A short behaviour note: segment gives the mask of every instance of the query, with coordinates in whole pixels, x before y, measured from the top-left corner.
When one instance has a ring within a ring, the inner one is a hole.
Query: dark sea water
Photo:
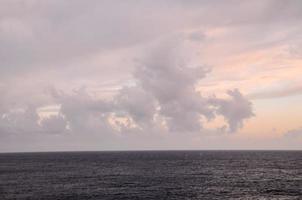
[[[0,154],[0,200],[15,199],[46,200],[50,199],[59,200],[96,199],[110,199],[115,200],[134,199],[302,199],[302,151],[151,151],[149,152],[102,152],[22,153]]]

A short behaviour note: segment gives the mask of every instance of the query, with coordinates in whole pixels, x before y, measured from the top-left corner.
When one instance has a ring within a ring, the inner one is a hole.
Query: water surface
[[[0,154],[0,199],[35,200],[39,199],[47,200],[51,199],[60,200],[93,199],[115,200],[124,199],[260,199],[302,199],[302,151],[143,151],[133,152],[72,152],[50,153],[20,153]]]

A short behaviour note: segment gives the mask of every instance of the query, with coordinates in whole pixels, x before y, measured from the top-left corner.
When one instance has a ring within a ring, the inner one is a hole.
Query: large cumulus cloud
[[[12,109],[7,109],[1,113],[0,128],[2,133],[12,134],[20,132],[25,134],[31,132],[60,134],[64,133],[79,134],[97,134],[101,135],[105,138],[110,138],[119,135],[126,135],[130,133],[152,134],[156,131],[166,133],[181,133],[185,134],[192,133],[202,133],[208,131],[203,128],[203,123],[213,119],[218,115],[222,115],[226,120],[229,132],[235,132],[242,127],[245,120],[253,116],[252,107],[251,102],[247,99],[237,90],[231,90],[227,92],[231,98],[227,99],[202,96],[196,89],[196,85],[198,81],[206,76],[209,71],[206,67],[200,66],[188,66],[180,54],[177,45],[173,45],[164,43],[155,47],[139,62],[133,75],[133,85],[123,87],[119,92],[110,99],[105,100],[97,98],[90,94],[85,87],[75,90],[70,94],[54,89],[49,92],[54,103],[59,106],[56,115],[41,118],[38,114],[37,110],[38,106],[27,106],[22,108]]]

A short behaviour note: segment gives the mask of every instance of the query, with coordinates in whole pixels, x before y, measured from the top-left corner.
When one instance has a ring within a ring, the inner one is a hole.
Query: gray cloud
[[[79,89],[80,90],[75,90],[72,95],[64,94],[66,93],[55,91],[57,90],[52,90],[52,94],[54,98],[56,103],[60,105],[60,111],[59,109],[60,114],[64,116],[64,119],[69,126],[70,130],[74,133],[81,134],[86,134],[86,133],[90,134],[102,132],[104,134],[111,134],[111,128],[108,123],[107,118],[108,114],[112,109],[111,103],[106,102],[101,100],[96,100],[88,94],[84,87]],[[45,120],[50,120],[49,118]]]
[[[63,62],[99,52],[131,46],[144,42],[148,42],[154,38],[169,32],[180,29],[183,25],[179,25],[179,21],[167,15],[166,10],[170,3],[160,3],[159,5],[146,2],[139,3],[135,1],[126,2],[118,1],[91,1],[87,2],[78,0],[73,2],[53,0],[55,1],[33,2],[21,1],[1,2],[0,35],[0,66],[1,74],[12,74],[28,72],[29,68],[39,69],[44,68],[45,64],[49,65],[53,68]],[[170,7],[170,11],[176,14],[180,9],[176,7]],[[154,9],[159,13],[152,15],[145,15]]]
[[[149,92],[157,100],[160,109],[159,112],[166,120],[168,127],[171,131],[200,131],[201,127],[200,118],[202,115],[209,119],[213,117],[213,114],[206,102],[195,90],[195,85],[199,79],[203,79],[208,71],[203,67],[187,67],[180,58],[181,56],[177,55],[177,47],[167,43],[167,46],[162,45],[160,48],[156,48],[140,67],[137,70],[135,74],[139,84],[144,90]]]
[[[154,48],[142,61],[138,66],[134,74],[136,81],[135,85],[122,88],[111,100],[101,100],[88,93],[85,87],[75,90],[70,94],[54,89],[50,90],[51,97],[54,104],[60,105],[57,115],[40,119],[37,112],[38,104],[34,106],[25,106],[13,109],[9,107],[3,110],[1,115],[0,126],[2,132],[10,134],[20,133],[24,134],[29,133],[45,133],[60,134],[64,133],[75,134],[100,135],[105,141],[120,134],[143,133],[154,132],[155,130],[173,133],[181,133],[185,134],[207,132],[201,127],[205,120],[212,120],[217,115],[223,115],[228,123],[230,132],[235,132],[243,126],[243,121],[253,115],[251,104],[238,90],[228,92],[232,99],[226,99],[202,97],[196,90],[196,84],[200,79],[204,78],[209,71],[203,67],[192,67],[188,66],[181,57],[177,43],[170,43],[170,41]]]
[[[220,99],[214,98],[210,100],[218,109],[216,112],[224,116],[227,121],[229,125],[229,130],[230,132],[234,132],[239,129],[237,128],[242,128],[243,126],[243,122],[244,120],[254,116],[254,114],[252,110],[252,103],[247,99],[236,89],[234,90],[230,90],[226,93],[232,98],[230,99]]]
[[[0,113],[1,118],[0,119],[0,125],[1,135],[4,134],[24,134],[40,132],[40,128],[38,124],[39,117],[37,113],[35,108],[31,106],[28,106],[22,109],[16,109],[8,110],[10,111],[4,113]]]
[[[115,101],[115,107],[117,111],[117,115],[120,116],[130,116],[138,125],[142,126],[147,125],[153,122],[154,115],[155,115],[157,110],[156,109],[157,104],[156,100],[151,94],[139,87],[124,87],[120,92],[117,96],[117,97]]]
[[[227,26],[243,28],[248,24],[250,28],[243,34],[252,39],[256,37],[263,38],[263,34],[267,34],[266,38],[271,38],[271,34],[282,28],[284,24],[293,24],[302,19],[301,10],[302,5],[300,1],[291,0],[286,2],[280,1],[232,1],[224,2],[202,1],[162,1],[156,2],[138,1],[98,1],[94,0],[87,2],[82,0],[68,1],[50,0],[41,2],[21,0],[22,1],[2,1],[0,9],[0,69],[1,75],[20,74],[27,73],[33,69],[39,70],[62,67],[62,63],[99,52],[128,47],[149,42],[159,37],[188,29],[198,29],[206,27],[222,27]],[[198,40],[203,39],[203,34],[199,34],[191,34],[191,39]],[[253,31],[257,27],[268,29],[265,33],[261,33]]]
[[[40,123],[41,125],[42,130],[46,132],[46,133],[53,134],[61,134],[67,131],[67,123],[64,117],[65,116],[59,115],[54,115],[56,116],[52,116],[45,118],[43,118]]]

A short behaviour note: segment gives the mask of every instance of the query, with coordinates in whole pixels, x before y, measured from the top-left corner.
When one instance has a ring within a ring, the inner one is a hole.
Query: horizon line
[[[182,152],[196,151],[194,152],[201,151],[214,151],[218,152],[225,151],[302,151],[302,149],[139,149],[137,150],[77,150],[55,151],[57,150],[51,151],[14,151],[0,152],[0,154],[7,154],[30,153],[95,153],[100,152],[98,153],[123,152],[179,152],[184,151]]]

